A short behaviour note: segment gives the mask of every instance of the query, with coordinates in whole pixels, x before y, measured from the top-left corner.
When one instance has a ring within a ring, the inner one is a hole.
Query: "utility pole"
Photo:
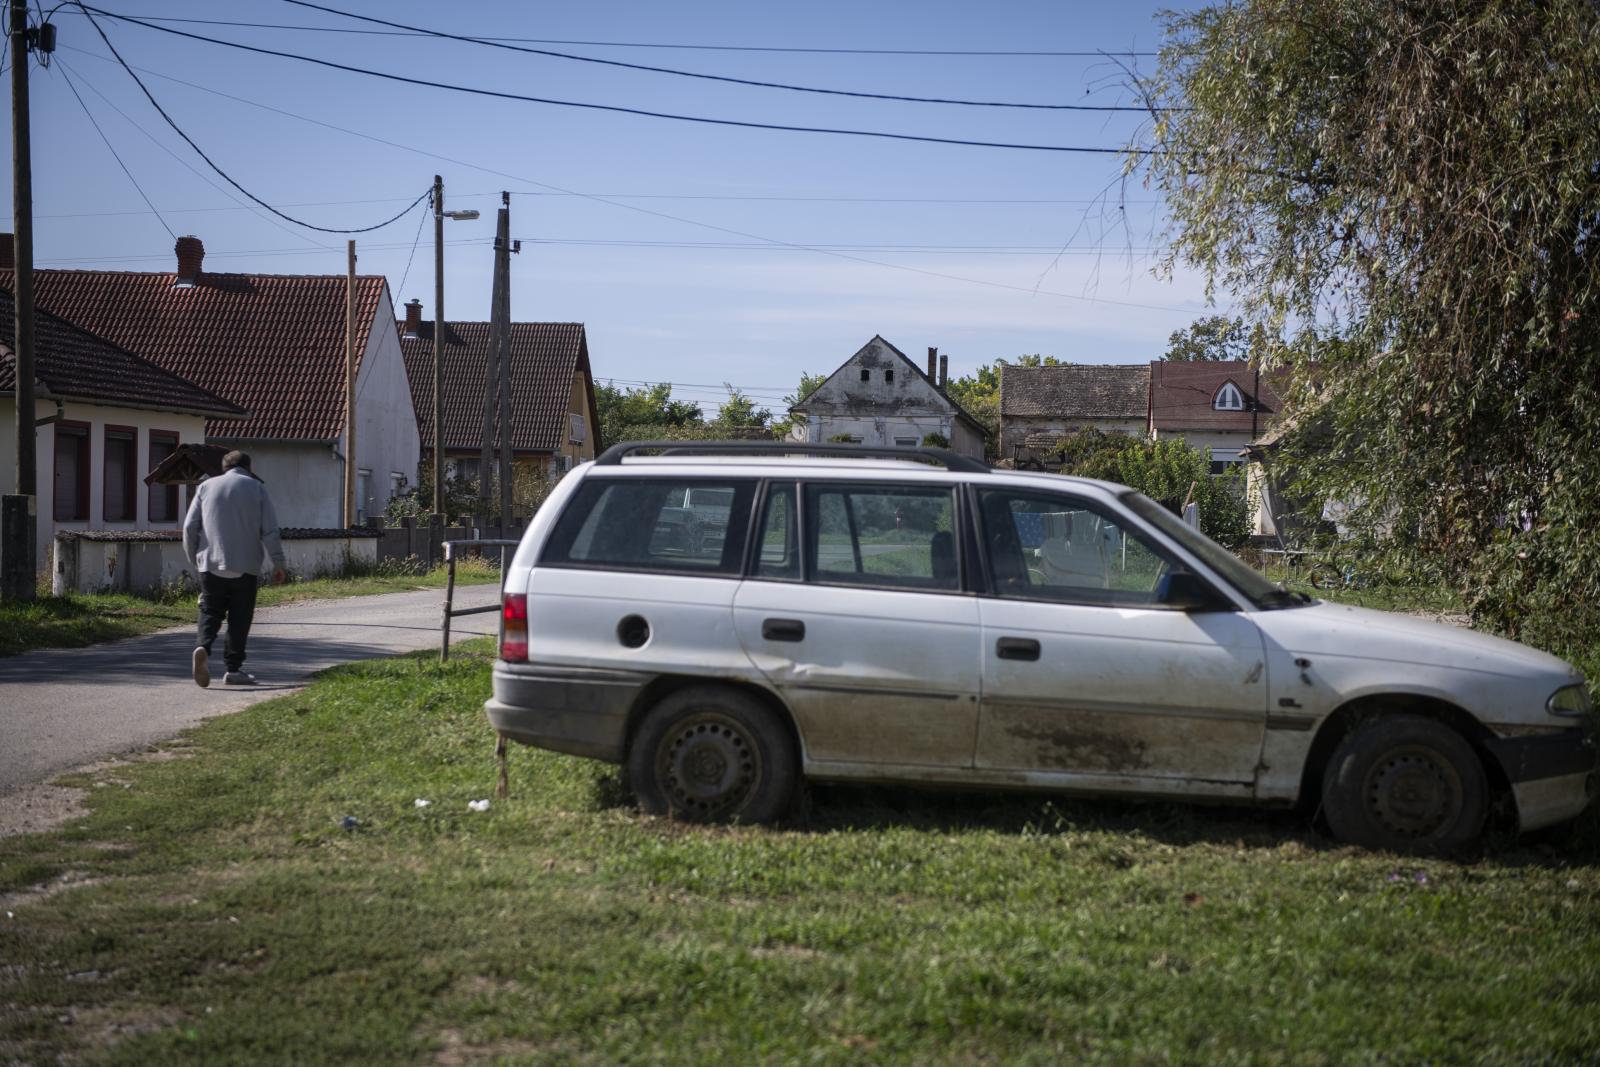
[[[11,0],[9,33],[12,72],[13,136],[15,324],[14,350],[15,372],[16,454],[15,493],[6,495],[0,503],[0,599],[22,601],[35,598],[37,558],[37,467],[34,382],[35,376],[31,170],[28,79],[31,47],[27,0]],[[41,27],[41,51],[52,51],[53,28]]]
[[[501,246],[507,234],[506,212],[502,208],[497,222],[490,315],[490,337],[484,366],[484,394],[479,465],[479,511],[486,521],[493,510],[491,475],[495,461],[495,436],[498,410],[497,395],[500,383],[499,367],[502,326],[500,309],[507,278],[502,266]],[[501,536],[506,536],[503,523]]]
[[[435,224],[435,310],[432,349],[433,375],[433,460],[432,465],[433,487],[433,513],[441,525],[445,520],[444,468],[443,387],[442,350],[444,327],[444,253],[443,246],[444,192],[442,176],[436,174],[434,178],[433,197]]]
[[[514,478],[512,457],[513,439],[509,369],[511,354],[510,291],[510,254],[520,251],[520,242],[513,244],[509,236],[509,192],[503,190],[496,249],[502,277],[501,292],[498,366],[499,374],[500,482],[502,538],[507,536],[512,521]]]
[[[358,474],[356,454],[356,372],[357,368],[356,315],[356,240],[350,239],[347,243],[347,282],[346,305],[347,315],[344,405],[345,415],[344,525],[346,529],[356,527],[358,519]]]

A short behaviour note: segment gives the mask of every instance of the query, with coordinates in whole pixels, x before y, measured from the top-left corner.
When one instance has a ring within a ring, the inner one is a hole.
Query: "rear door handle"
[[[1039,641],[1027,638],[1001,637],[997,641],[996,650],[997,658],[1015,660],[1036,661],[1040,658],[1041,648]]]
[[[762,626],[762,637],[767,640],[778,641],[799,642],[805,638],[805,624],[800,620],[776,618],[770,618],[763,621]]]

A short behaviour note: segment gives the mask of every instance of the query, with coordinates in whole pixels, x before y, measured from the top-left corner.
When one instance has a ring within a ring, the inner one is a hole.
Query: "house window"
[[[895,437],[894,440],[895,445],[901,447],[913,447],[917,446],[919,438],[913,436],[911,437]]]
[[[870,382],[870,370],[866,369],[862,369],[860,372],[860,381],[865,382]]]
[[[74,521],[87,520],[89,512],[89,428],[87,424],[60,422],[56,424],[54,440],[53,516],[56,521]]]
[[[178,519],[178,486],[154,484],[149,486],[147,492],[148,519],[151,524],[173,522]],[[148,468],[153,469],[177,449],[179,442],[179,434],[152,430],[149,435],[148,452]]]
[[[1245,409],[1242,393],[1233,382],[1227,381],[1219,388],[1214,398],[1213,405],[1215,410],[1224,411],[1241,411]]]
[[[569,442],[582,444],[586,437],[586,421],[583,415],[576,413],[569,413]]]
[[[356,492],[356,512],[355,521],[358,525],[364,522],[369,509],[372,470],[358,468]]]
[[[1233,448],[1213,448],[1210,452],[1211,461],[1210,466],[1210,473],[1214,475],[1226,474],[1231,468],[1242,465],[1244,461],[1240,448]]]
[[[884,381],[887,383],[893,383],[894,379],[894,372],[892,368],[884,370]]]
[[[106,426],[103,431],[103,519],[108,522],[133,521],[137,518],[136,472],[137,460],[137,430],[131,427]]]

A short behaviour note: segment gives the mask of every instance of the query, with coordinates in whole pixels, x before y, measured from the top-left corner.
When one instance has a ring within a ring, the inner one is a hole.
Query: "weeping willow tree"
[[[1600,12],[1590,0],[1467,3],[1444,0],[1249,0],[1169,17],[1159,71],[1145,88],[1153,117],[1153,154],[1135,159],[1170,205],[1172,255],[1166,267],[1190,266],[1243,301],[1254,322],[1298,338],[1284,357],[1302,362],[1292,451],[1307,481],[1322,495],[1352,504],[1353,521],[1460,584],[1478,616],[1520,636],[1569,651],[1600,637],[1600,44]]]

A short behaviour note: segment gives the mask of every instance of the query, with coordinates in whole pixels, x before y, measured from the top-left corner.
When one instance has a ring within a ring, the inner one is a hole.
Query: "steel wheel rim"
[[[1464,789],[1455,767],[1438,752],[1424,746],[1409,746],[1389,751],[1368,771],[1362,794],[1371,817],[1388,832],[1407,838],[1426,838],[1446,829],[1455,821],[1463,805]]]
[[[656,772],[671,809],[700,820],[719,818],[741,807],[760,778],[761,759],[753,737],[739,722],[724,714],[703,711],[688,717],[673,726],[657,748]]]

